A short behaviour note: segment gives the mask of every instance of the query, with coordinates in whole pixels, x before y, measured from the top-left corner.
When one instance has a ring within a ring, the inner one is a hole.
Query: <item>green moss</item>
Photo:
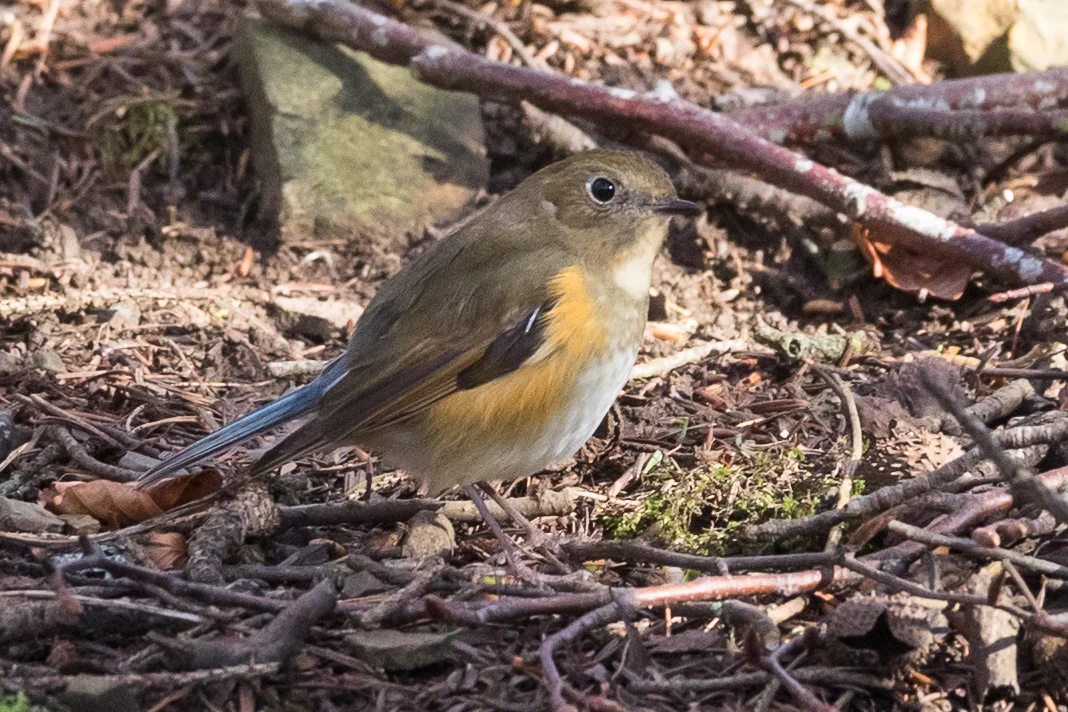
[[[87,122],[92,142],[107,169],[114,172],[123,173],[130,171],[155,153],[163,157],[166,153],[168,133],[172,131],[177,135],[179,117],[180,99],[171,95],[152,95],[141,97],[122,97],[108,102],[105,108]]]
[[[22,693],[12,696],[10,695],[0,696],[0,712],[45,712],[44,708],[31,705],[29,701]]]
[[[837,484],[833,478],[815,476],[804,470],[804,453],[795,447],[778,447],[751,453],[748,459],[739,458],[729,466],[711,465],[685,470],[667,456],[645,473],[641,490],[644,495],[637,508],[621,512],[606,511],[602,517],[606,537],[619,539],[638,538],[655,540],[671,548],[707,554],[721,554],[739,550],[735,535],[741,527],[775,518],[796,518],[814,514]]]

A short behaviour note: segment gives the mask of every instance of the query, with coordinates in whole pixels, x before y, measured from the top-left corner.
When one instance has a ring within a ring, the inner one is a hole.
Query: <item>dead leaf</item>
[[[877,666],[884,669],[899,669],[903,666],[924,661],[932,652],[936,643],[946,635],[946,622],[943,615],[927,601],[903,594],[888,597],[881,595],[868,596],[857,595],[839,605],[827,620],[828,650],[837,662],[848,665]]]
[[[961,296],[972,274],[972,268],[955,257],[944,256],[918,250],[896,242],[888,242],[881,240],[867,228],[855,224],[851,233],[853,241],[871,264],[875,278],[882,278],[900,290],[948,300],[956,300]]]
[[[240,261],[236,265],[235,270],[238,276],[243,277],[247,277],[250,273],[254,263],[255,253],[251,246],[247,246]]]
[[[119,528],[135,524],[160,514],[164,511],[153,501],[146,491],[138,490],[131,485],[103,480],[97,480],[90,482],[60,482],[53,485],[56,494],[49,507],[54,512],[61,514],[87,514],[105,523],[111,528]]]
[[[119,528],[139,523],[181,505],[204,497],[217,491],[221,485],[221,478],[217,471],[209,469],[184,477],[176,478],[145,489],[138,489],[132,484],[100,480],[89,482],[56,482],[48,494],[46,507],[57,514],[83,514],[91,516],[113,528]]]
[[[141,543],[146,557],[155,568],[163,570],[184,568],[188,559],[188,545],[184,536],[176,532],[150,532]]]
[[[208,468],[187,476],[180,477],[161,482],[144,490],[161,509],[166,511],[213,494],[221,488],[222,482],[221,476],[217,470]]]
[[[876,439],[890,438],[898,421],[911,422],[911,416],[899,401],[877,396],[858,395],[854,397],[863,432]]]

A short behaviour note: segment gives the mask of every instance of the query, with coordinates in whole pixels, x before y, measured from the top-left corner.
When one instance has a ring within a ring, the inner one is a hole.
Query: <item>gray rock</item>
[[[131,329],[136,327],[140,324],[142,313],[140,307],[131,300],[127,299],[117,303],[109,309],[102,313],[102,321],[118,331]]]
[[[1068,65],[1068,3],[1063,0],[1018,0],[1018,18],[1009,33],[1008,46],[1012,68],[1017,71],[1045,70],[1051,67]]]
[[[357,632],[344,639],[355,656],[372,666],[389,671],[405,671],[414,670],[447,661],[452,656],[451,633],[404,632],[396,630],[382,629]]]
[[[455,545],[455,533],[451,522],[443,513],[425,510],[417,513],[408,521],[408,528],[401,545],[403,556],[407,558],[424,558],[430,556],[436,556],[446,559],[450,556]]]
[[[6,498],[0,498],[0,531],[32,533],[57,533],[62,531],[64,527],[64,521],[38,505],[24,501]]]
[[[914,0],[914,10],[929,15],[928,54],[931,58],[947,63],[955,74],[966,74],[1042,70],[1056,66],[1068,65],[1068,4],[1062,0]]]
[[[99,712],[103,710],[110,712],[137,712],[141,709],[137,692],[131,684],[118,682],[114,677],[82,674],[71,678],[61,700],[72,712]]]
[[[478,100],[469,95],[438,90],[417,82],[406,68],[388,65],[346,48],[319,43],[275,27],[250,12],[242,17],[234,44],[250,109],[254,160],[264,188],[263,213],[268,220],[277,217],[281,241],[342,237],[350,241],[388,238],[400,245],[406,234],[436,222],[451,221],[485,183],[488,174]]]
[[[350,323],[356,323],[363,311],[363,307],[356,303],[344,300],[323,300],[313,297],[280,297],[272,299],[271,310],[280,330],[293,336],[304,336],[320,341],[327,341],[338,330],[345,331]]]
[[[383,582],[367,571],[358,571],[346,576],[342,586],[341,597],[345,599],[359,598],[385,592],[391,590],[391,586]]]
[[[19,372],[25,368],[21,359],[15,354],[5,351],[0,351],[0,375],[4,375]]]
[[[987,71],[1001,71],[1007,64],[1006,35],[1016,19],[1016,0],[920,0],[915,3],[916,11],[925,13],[929,16],[928,56],[947,63],[955,73],[966,74]]]
[[[42,349],[31,354],[29,360],[32,367],[53,373],[65,373],[67,369],[61,358],[56,351],[49,349]]]

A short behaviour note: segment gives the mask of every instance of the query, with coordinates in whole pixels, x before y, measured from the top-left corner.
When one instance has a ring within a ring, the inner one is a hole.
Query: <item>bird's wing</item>
[[[363,434],[392,426],[419,414],[454,391],[474,388],[519,368],[544,346],[546,318],[557,302],[552,289],[553,278],[566,266],[566,256],[552,249],[542,254],[513,249],[505,254],[488,255],[486,245],[473,245],[470,251],[445,256],[452,260],[449,270],[425,270],[417,262],[411,271],[390,283],[368,307],[350,344],[346,372],[323,393],[316,416],[268,452],[255,467],[262,471],[329,443],[354,442]],[[442,255],[435,262],[440,268]]]
[[[411,350],[406,359],[385,365],[377,359],[365,369],[357,364],[324,396],[319,418],[338,425],[327,428],[339,440],[356,431],[368,431],[390,426],[414,416],[453,392],[474,388],[518,369],[545,344],[545,321],[555,301],[549,294],[538,294],[532,301],[541,302],[536,306],[520,306],[508,321],[493,328],[483,328],[456,335],[446,342],[434,337],[427,339]]]

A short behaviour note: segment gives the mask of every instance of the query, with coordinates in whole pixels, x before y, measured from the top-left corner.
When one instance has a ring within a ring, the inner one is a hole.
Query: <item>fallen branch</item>
[[[629,683],[626,689],[637,694],[698,694],[753,687],[763,687],[773,678],[767,671],[749,672],[708,679],[641,680]],[[832,685],[853,688],[891,689],[892,685],[889,681],[861,673],[834,668],[819,666],[810,666],[791,671],[791,675],[797,680],[804,683]]]
[[[1039,536],[1052,534],[1057,528],[1057,521],[1047,513],[1043,512],[1036,518],[1010,518],[998,521],[991,524],[975,528],[971,533],[972,540],[983,546],[996,548],[1011,545],[1029,536]]]
[[[898,521],[891,521],[888,525],[889,530],[930,547],[947,547],[975,557],[982,557],[1012,562],[1018,566],[1032,570],[1054,578],[1068,579],[1068,567],[1062,566],[1053,562],[1026,555],[1007,549],[981,546],[972,539],[948,536],[917,527]]]
[[[1025,503],[1016,501],[1012,492],[1005,487],[967,496],[965,505],[937,520],[928,526],[928,530],[937,534],[956,535],[967,530],[981,522],[987,521],[997,514],[1008,511],[1014,507]],[[901,565],[905,565],[922,555],[926,548],[923,544],[909,540],[872,554],[868,558],[872,560],[894,561]],[[1057,492],[1068,480],[1068,467],[1063,467],[1040,474],[1034,479],[1052,492]]]
[[[921,376],[921,381],[927,389],[936,399],[943,409],[951,413],[988,459],[995,463],[1001,476],[1008,484],[1015,497],[1041,507],[1050,513],[1061,524],[1068,524],[1068,503],[1061,496],[1038,483],[1033,474],[1028,468],[1021,467],[1018,461],[1010,457],[1002,445],[996,441],[993,434],[979,418],[959,405],[950,394],[924,372]]]
[[[259,611],[278,612],[285,608],[287,602],[252,595],[230,590],[224,587],[185,581],[168,574],[95,553],[90,553],[77,559],[67,562],[57,569],[62,574],[69,574],[96,569],[104,570],[114,576],[121,576],[140,583],[154,585],[172,594],[201,601],[213,605],[245,608]]]
[[[574,541],[563,543],[562,548],[569,558],[576,562],[584,562],[602,559],[608,559],[621,562],[651,564],[661,566],[669,566],[723,575],[756,569],[800,569],[833,564],[834,555],[824,552],[807,552],[792,554],[721,557],[714,557],[683,553],[653,547],[641,541],[596,540],[592,541]]]
[[[285,506],[279,508],[279,525],[281,529],[303,526],[373,525],[407,521],[418,512],[426,510],[439,511],[451,521],[458,523],[477,523],[483,521],[474,505],[468,501],[443,501],[435,499],[411,499],[407,500],[387,500],[367,503],[352,501],[307,505]],[[566,488],[562,491],[544,490],[535,497],[513,498],[510,503],[524,516],[529,519],[547,516],[562,516],[574,510],[575,501],[581,496],[578,488]],[[491,513],[498,518],[506,518],[508,514],[495,503],[488,503]]]
[[[1022,74],[1003,74],[940,82],[929,85],[902,86],[887,91],[807,97],[769,107],[761,106],[733,111],[729,116],[764,138],[780,143],[795,144],[832,140],[871,141],[891,136],[928,135],[933,131],[953,131],[944,120],[954,116],[972,119],[970,137],[985,134],[983,121],[1005,133],[1013,127],[1008,117],[1042,116],[1039,112],[1068,103],[1068,68],[1054,68],[1045,71]],[[912,124],[894,122],[895,118],[904,118],[911,109],[913,119],[926,116],[930,119]],[[896,106],[897,117],[891,109],[880,116],[882,106]],[[1028,128],[1025,121],[1015,124],[1021,132]]]
[[[76,679],[90,677],[100,686],[96,689],[120,689],[124,688],[173,690],[188,685],[207,684],[237,679],[245,679],[265,676],[277,672],[282,666],[278,663],[255,663],[230,667],[183,672],[131,673],[112,675],[98,675],[88,676],[85,672],[69,675],[32,675],[11,676],[6,679],[14,681],[20,686],[33,689],[63,690]]]
[[[65,428],[57,425],[52,425],[47,428],[50,438],[59,443],[72,461],[88,472],[104,479],[116,482],[134,482],[140,476],[139,472],[101,462],[88,453]]]
[[[148,634],[151,640],[162,647],[186,669],[200,670],[256,663],[284,663],[298,652],[312,626],[335,609],[336,597],[331,583],[324,581],[293,601],[261,630],[245,638],[196,639],[189,640],[173,639],[152,633]]]
[[[1013,245],[1024,245],[1029,244],[1045,234],[1068,228],[1068,205],[1062,205],[1047,210],[1034,213],[1008,222],[984,224],[976,227],[978,231],[994,239]]]
[[[430,596],[425,601],[427,615],[434,619],[477,625],[507,622],[545,614],[580,614],[614,602],[634,608],[653,608],[682,602],[723,600],[747,596],[776,594],[790,596],[818,589],[823,586],[846,581],[851,574],[840,566],[825,569],[783,573],[755,573],[744,576],[707,576],[683,583],[627,589],[609,589],[593,592],[568,593],[540,598],[503,598],[494,602],[462,603],[447,602]]]

